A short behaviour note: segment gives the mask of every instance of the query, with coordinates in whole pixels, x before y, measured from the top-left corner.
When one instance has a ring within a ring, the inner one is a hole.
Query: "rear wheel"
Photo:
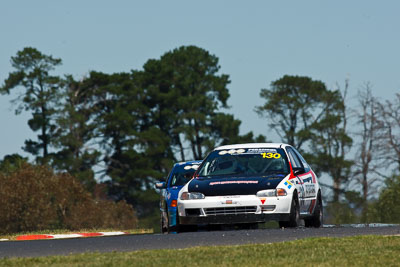
[[[318,228],[322,226],[323,224],[323,210],[321,194],[319,193],[318,192],[317,203],[313,213],[312,217],[305,219],[305,227],[313,227]]]
[[[289,221],[279,221],[279,224],[280,228],[287,227],[298,227],[300,224],[300,212],[299,205],[297,197],[297,195],[294,195],[291,204],[290,214],[289,217]]]

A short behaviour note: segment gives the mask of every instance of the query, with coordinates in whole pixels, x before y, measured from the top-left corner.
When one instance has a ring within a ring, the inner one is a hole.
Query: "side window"
[[[171,181],[173,177],[172,174],[172,173],[174,169],[174,166],[169,173],[166,179],[166,183],[168,188],[170,186],[172,181]]]
[[[311,169],[309,165],[297,150],[293,148],[293,151],[296,153],[303,165],[305,170],[305,172],[309,172]]]
[[[293,150],[294,149],[288,148],[287,147],[288,156],[289,154],[290,161],[292,165],[292,167],[297,168],[301,168],[303,167],[301,162],[297,155],[296,154]]]

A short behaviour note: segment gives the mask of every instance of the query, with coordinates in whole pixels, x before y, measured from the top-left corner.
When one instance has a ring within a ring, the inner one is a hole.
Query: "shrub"
[[[120,202],[116,203],[110,200],[96,199],[88,192],[84,188],[81,183],[68,174],[57,174],[47,167],[43,166],[34,166],[24,162],[18,169],[8,173],[0,173],[0,232],[5,233],[51,229],[68,229],[73,230],[93,228],[115,228],[122,229],[135,228],[137,225],[137,219],[134,211],[131,206],[124,202]]]
[[[400,197],[400,175],[394,175],[385,181],[385,185],[380,193],[379,197],[372,205],[369,215],[379,222],[384,223],[400,223],[400,208],[398,204]]]

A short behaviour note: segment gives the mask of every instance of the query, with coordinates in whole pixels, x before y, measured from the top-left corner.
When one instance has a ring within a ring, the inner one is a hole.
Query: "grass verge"
[[[117,231],[126,232],[130,234],[149,234],[153,233],[153,229],[130,229],[126,230],[104,229],[82,229],[78,231],[74,231],[62,229],[58,229],[56,230],[46,230],[38,231],[26,232],[22,232],[11,234],[4,234],[0,235],[0,239],[16,240],[17,236],[26,235],[31,235],[46,234],[50,235],[57,234],[65,234],[82,233],[103,232],[113,232]]]
[[[398,266],[400,259],[400,236],[360,236],[358,237],[334,238],[311,238],[295,241],[269,244],[232,246],[206,247],[199,247],[175,250],[153,250],[130,252],[96,253],[91,253],[67,256],[58,256],[35,258],[13,258],[0,260],[0,266],[42,266],[46,265],[59,266],[173,266],[282,266],[286,265],[303,266]]]

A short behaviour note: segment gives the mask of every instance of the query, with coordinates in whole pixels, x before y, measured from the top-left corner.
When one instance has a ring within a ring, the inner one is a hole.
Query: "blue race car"
[[[156,182],[156,188],[161,190],[160,204],[161,216],[161,233],[170,232],[175,232],[179,231],[177,221],[177,202],[178,194],[181,189],[186,183],[192,179],[193,175],[197,169],[200,165],[202,161],[188,161],[174,164],[174,165],[167,178],[165,182]]]

